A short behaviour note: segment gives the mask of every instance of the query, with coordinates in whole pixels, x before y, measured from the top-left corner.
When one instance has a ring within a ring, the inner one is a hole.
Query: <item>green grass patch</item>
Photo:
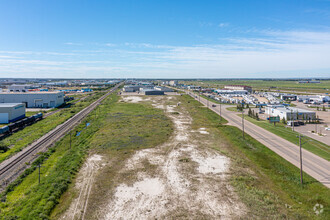
[[[285,160],[269,149],[248,135],[242,140],[241,130],[235,127],[218,123],[218,115],[210,110],[202,107],[202,105],[188,96],[183,96],[182,105],[186,105],[193,119],[193,126],[197,127],[207,127],[215,132],[215,137],[219,138],[219,142],[223,143],[223,147],[217,148],[220,152],[231,158],[233,173],[230,180],[241,199],[248,207],[251,218],[271,219],[276,218],[303,219],[330,219],[330,190],[308,175],[304,174],[305,185],[301,188],[299,169]],[[313,208],[317,204],[323,204],[324,210],[322,214],[316,215]]]

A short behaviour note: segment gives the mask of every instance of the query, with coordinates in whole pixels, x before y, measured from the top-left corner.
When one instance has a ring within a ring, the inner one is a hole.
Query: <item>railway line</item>
[[[51,131],[32,144],[16,154],[10,158],[4,161],[0,165],[0,186],[6,185],[10,182],[26,167],[26,163],[34,160],[38,155],[36,154],[45,150],[54,143],[58,140],[79,123],[93,110],[109,95],[113,93],[122,83],[119,83],[107,93],[95,101],[68,120]]]

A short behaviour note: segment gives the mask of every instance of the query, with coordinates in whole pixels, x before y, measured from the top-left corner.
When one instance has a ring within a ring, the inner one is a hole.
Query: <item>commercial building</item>
[[[223,88],[231,90],[245,90],[250,93],[252,93],[252,87],[243,85],[227,85]]]
[[[282,105],[270,105],[266,107],[266,109],[265,113],[269,115],[270,116],[279,116],[282,120],[283,118],[286,120],[301,120],[303,119],[308,120],[310,119],[311,120],[316,118],[316,113],[313,111],[291,107],[287,107]]]
[[[14,122],[20,119],[25,118],[25,105],[21,103],[0,103],[0,124],[7,124],[13,122]]]
[[[64,102],[64,92],[58,91],[56,92],[31,92],[25,93],[17,92],[7,93],[9,92],[4,93],[0,93],[0,103],[24,103],[26,107],[31,108],[50,108],[57,107],[63,104]]]

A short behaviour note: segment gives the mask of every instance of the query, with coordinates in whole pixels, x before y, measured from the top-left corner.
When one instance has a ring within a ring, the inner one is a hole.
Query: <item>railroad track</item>
[[[76,125],[83,119],[102,102],[105,98],[116,90],[122,83],[119,83],[107,93],[84,109],[62,124],[58,126],[50,132],[42,137],[36,142],[29,147],[26,148],[12,157],[4,161],[0,165],[0,180],[4,180],[8,173],[14,170],[17,165],[21,165],[28,157],[34,154],[43,149],[45,149],[51,145],[60,138],[64,135]]]

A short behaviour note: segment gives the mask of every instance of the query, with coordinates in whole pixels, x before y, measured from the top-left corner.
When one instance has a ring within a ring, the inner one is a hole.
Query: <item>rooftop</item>
[[[22,105],[24,103],[0,103],[0,108],[3,107],[14,107],[18,105]]]
[[[298,112],[299,113],[316,113],[313,111],[307,110],[299,108],[291,107],[274,107],[274,109],[277,109],[284,112],[290,112],[292,111],[294,113]]]
[[[62,93],[62,91],[41,91],[39,92],[1,92],[0,95],[3,94],[55,94]]]

